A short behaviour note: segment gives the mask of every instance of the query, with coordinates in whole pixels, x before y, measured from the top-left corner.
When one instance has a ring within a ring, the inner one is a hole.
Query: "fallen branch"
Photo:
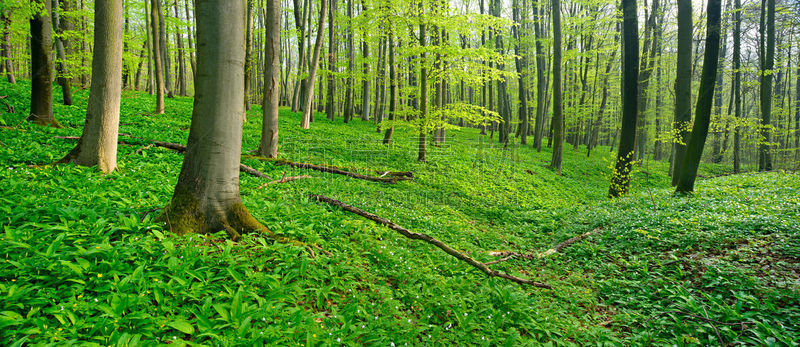
[[[562,249],[567,247],[592,235],[603,230],[603,227],[597,227],[591,231],[578,235],[558,244],[552,248],[540,253],[520,253],[509,251],[495,251],[489,252],[490,255],[504,258],[486,263],[488,265],[506,261],[514,257],[526,259],[541,258],[549,256],[558,252]]]
[[[258,189],[263,188],[264,188],[269,185],[276,184],[284,183],[297,180],[309,178],[312,178],[312,176],[306,175],[302,175],[300,176],[293,176],[285,177],[280,179],[265,183],[256,188]]]
[[[272,162],[277,165],[285,165],[303,169],[307,169],[343,175],[354,178],[387,183],[395,183],[399,180],[408,180],[413,178],[413,173],[409,171],[394,171],[378,170],[368,169],[381,176],[371,176],[359,174],[351,171],[353,168],[347,168],[330,165],[319,165],[299,162],[295,162],[284,159],[269,158],[258,156],[246,156],[249,158]]]
[[[421,240],[434,246],[442,250],[446,253],[480,270],[489,276],[503,278],[516,283],[529,285],[541,288],[551,289],[551,285],[535,282],[530,280],[517,277],[496,271],[462,252],[454,249],[441,241],[426,234],[420,233],[412,232],[394,223],[387,219],[346,204],[340,201],[325,196],[313,194],[308,194],[312,199],[339,207],[347,211],[358,215],[382,225],[386,226],[393,230],[410,239]]]
[[[3,101],[6,106],[8,113],[15,113],[15,110],[13,106],[6,100],[5,99],[9,96],[0,96],[0,100],[4,100]]]

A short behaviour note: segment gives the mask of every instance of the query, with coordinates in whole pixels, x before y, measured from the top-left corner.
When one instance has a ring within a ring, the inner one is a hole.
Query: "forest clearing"
[[[291,345],[505,345],[796,345],[800,339],[800,156],[800,4],[775,0],[690,2],[578,0],[395,1],[391,0],[2,0],[0,14],[3,31],[0,62],[0,345]]]

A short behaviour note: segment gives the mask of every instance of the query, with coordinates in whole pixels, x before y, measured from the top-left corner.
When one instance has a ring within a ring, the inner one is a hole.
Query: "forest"
[[[0,0],[0,345],[179,346],[234,345],[533,346],[546,345],[798,345],[800,333],[800,2],[785,0],[85,0]]]

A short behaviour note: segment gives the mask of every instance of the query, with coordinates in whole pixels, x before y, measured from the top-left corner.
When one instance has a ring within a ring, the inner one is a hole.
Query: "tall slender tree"
[[[742,9],[741,0],[734,0],[733,25],[734,25],[733,34],[733,64],[734,76],[733,83],[734,95],[734,118],[733,163],[734,173],[741,173],[741,127],[739,124],[742,117],[742,105],[741,78],[742,74],[741,69],[741,21],[742,17],[741,13]]]
[[[191,232],[204,233],[225,230],[234,239],[243,233],[256,231],[268,232],[267,228],[252,217],[241,201],[239,193],[239,171],[242,137],[242,126],[244,79],[245,1],[211,0],[196,0],[197,28],[197,66],[196,93],[186,153],[172,200],[159,217],[173,233],[183,234]]]
[[[3,25],[3,35],[2,42],[0,42],[0,53],[4,61],[3,64],[7,80],[10,84],[16,84],[16,81],[11,56],[11,41],[10,34],[11,18],[10,14],[7,14],[5,8],[0,8],[0,21]]]
[[[312,103],[314,95],[315,81],[319,63],[321,48],[323,37],[323,27],[328,10],[327,5],[328,0],[321,0],[320,9],[320,13],[315,44],[313,57],[309,69],[309,75],[307,79],[306,91],[300,94],[305,97],[302,108],[303,114],[301,122],[301,127],[304,129],[309,129],[313,111],[312,108]]]
[[[695,113],[695,120],[687,148],[682,171],[674,173],[680,178],[675,192],[686,193],[693,191],[699,165],[708,132],[714,98],[714,85],[716,81],[717,67],[719,63],[720,35],[721,0],[709,0],[707,10],[707,29],[705,54]]]
[[[61,12],[68,10],[67,1],[60,1],[61,5],[59,5],[59,0],[52,0],[52,12],[53,26],[55,33],[55,45],[57,57],[56,64],[56,69],[58,73],[57,81],[62,88],[62,96],[64,105],[72,105],[73,101],[71,83],[65,63],[66,59],[66,51],[63,37],[67,29],[66,26],[66,21],[63,21],[61,17]]]
[[[164,101],[165,84],[164,77],[164,68],[162,62],[160,35],[159,20],[159,4],[160,0],[151,0],[150,8],[151,40],[153,63],[153,73],[155,76],[156,102],[155,114],[164,114],[165,110]]]
[[[619,143],[617,159],[612,177],[608,195],[613,198],[626,195],[630,187],[631,173],[635,156],[635,150],[637,125],[639,74],[638,64],[639,60],[639,49],[637,7],[636,0],[622,0],[622,14],[623,18],[622,31],[622,58],[623,62],[622,73],[622,125]]]
[[[678,43],[675,88],[675,117],[674,121],[675,133],[677,137],[674,141],[674,147],[672,185],[674,186],[678,184],[679,174],[682,170],[688,138],[690,125],[692,116],[691,111],[691,105],[692,47],[692,5],[691,0],[677,0],[677,23],[678,30],[677,37]]]
[[[327,95],[326,100],[327,101],[325,110],[329,120],[333,121],[335,119],[337,111],[336,96],[336,87],[337,81],[336,74],[338,73],[337,64],[337,48],[338,44],[337,40],[336,31],[337,0],[329,1],[329,38],[328,42],[329,46],[328,65]]]
[[[95,2],[94,50],[93,55],[90,93],[84,129],[79,141],[75,148],[59,161],[62,163],[71,162],[84,166],[97,166],[102,172],[111,173],[117,166],[117,143],[119,128],[121,92],[122,88],[122,74],[123,32],[122,26],[123,0],[103,0]]]
[[[263,96],[263,118],[261,140],[259,150],[260,154],[267,157],[273,158],[277,157],[279,127],[278,126],[279,86],[281,49],[280,45],[281,19],[281,0],[267,0],[266,17],[266,32],[268,36],[265,41],[265,49],[264,80],[265,84]]]
[[[767,7],[762,9],[762,16],[766,15],[766,23],[762,17],[762,48],[766,49],[762,51],[761,68],[761,79],[759,87],[760,95],[760,105],[761,117],[759,147],[758,155],[759,161],[759,171],[768,171],[772,170],[772,160],[770,150],[770,143],[772,139],[771,123],[772,109],[772,87],[775,50],[775,0],[763,0]]]
[[[31,92],[30,114],[27,119],[39,125],[57,127],[61,127],[53,113],[53,95],[52,91],[53,69],[51,9],[51,0],[35,0],[34,2],[41,10],[34,13],[30,20],[31,77],[32,81]]]
[[[553,149],[550,167],[554,169],[559,176],[561,173],[563,152],[564,132],[564,121],[562,93],[562,46],[561,23],[561,11],[560,0],[552,0],[553,38],[553,60],[552,64],[553,100],[552,136],[553,142]]]

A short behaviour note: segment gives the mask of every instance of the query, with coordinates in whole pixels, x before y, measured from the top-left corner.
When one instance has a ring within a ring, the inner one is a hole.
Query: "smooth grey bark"
[[[423,162],[427,161],[427,145],[428,101],[427,70],[426,66],[427,62],[425,50],[420,53],[420,126],[418,144],[418,156],[417,160]],[[426,25],[423,20],[419,25],[419,43],[420,47],[425,47],[426,43]],[[420,7],[420,16],[424,18],[424,9]]]
[[[621,83],[622,109],[622,121],[617,158],[609,189],[608,196],[614,198],[626,195],[629,191],[633,164],[635,160],[635,153],[638,110],[639,103],[638,99],[639,89],[639,49],[637,7],[636,0],[622,0],[622,14],[623,18],[622,31],[622,79]]]
[[[707,14],[707,29],[705,53],[695,113],[695,120],[689,142],[687,146],[685,160],[682,171],[676,173],[679,177],[679,182],[676,189],[676,193],[688,193],[693,191],[698,169],[706,140],[710,121],[713,102],[714,88],[719,60],[720,38],[721,0],[709,0]]]
[[[512,29],[514,37],[517,41],[515,45],[515,54],[521,58],[515,60],[516,71],[521,75],[518,81],[518,95],[520,103],[518,113],[521,122],[520,129],[517,133],[520,137],[520,144],[527,145],[528,124],[527,84],[527,69],[524,68],[526,64],[526,53],[522,48],[522,40],[523,36],[516,25]],[[513,13],[514,21],[518,22],[521,20],[519,0],[513,0]],[[463,93],[463,85],[462,87],[462,95]]]
[[[537,88],[536,92],[537,104],[534,128],[534,146],[539,153],[541,150],[542,140],[544,133],[546,94],[547,85],[546,74],[547,69],[546,64],[546,53],[542,42],[543,38],[543,25],[544,9],[540,8],[538,1],[533,1],[534,21],[534,32],[536,39],[535,48],[536,54]]]
[[[52,91],[53,69],[51,10],[51,0],[36,0],[35,2],[42,6],[44,13],[39,12],[34,14],[30,20],[31,77],[32,81],[31,91],[30,114],[27,119],[39,125],[57,127],[61,127],[55,118],[53,112],[53,95]]]
[[[766,0],[766,8],[762,10],[766,13],[766,27],[761,29],[766,31],[765,36],[762,40],[766,40],[766,44],[765,51],[762,51],[763,56],[761,60],[761,81],[759,86],[760,96],[761,121],[758,157],[759,159],[759,171],[772,171],[772,160],[770,150],[770,144],[772,136],[770,127],[771,123],[772,103],[772,86],[775,50],[775,0]]]
[[[347,69],[348,76],[346,84],[346,90],[344,112],[344,122],[347,123],[353,118],[354,112],[354,99],[355,95],[353,74],[354,72],[355,48],[354,40],[353,15],[353,0],[347,0],[347,13],[348,17],[347,32],[348,65]]]
[[[150,40],[153,54],[152,53],[153,63],[153,74],[155,75],[156,105],[155,114],[164,114],[164,94],[165,90],[164,69],[162,62],[161,47],[159,28],[159,14],[158,10],[160,7],[158,4],[161,0],[151,0],[150,13],[150,17],[151,31],[152,35]]]
[[[247,0],[246,25],[245,42],[245,46],[244,81],[244,99],[243,99],[245,110],[250,110],[251,107],[250,102],[250,96],[251,82],[253,71],[252,67],[253,61],[252,57],[253,35],[253,7],[254,5],[253,0]],[[268,6],[271,5],[271,0],[268,0]],[[269,46],[271,44],[268,43],[265,45]],[[268,22],[271,19],[267,18]],[[269,36],[271,33],[267,32]]]
[[[177,49],[178,65],[178,87],[180,96],[187,96],[188,94],[187,88],[185,58],[184,53],[183,40],[180,28],[177,28],[175,35],[176,45]],[[174,5],[173,3],[175,18],[180,18],[178,7],[178,2],[179,1],[175,0]]]
[[[209,0],[197,0],[197,75],[192,120],[183,165],[170,203],[159,217],[173,233],[183,234],[191,232],[206,233],[224,230],[233,238],[238,238],[244,232],[268,230],[251,216],[241,201],[239,191],[239,172],[242,138],[242,126],[244,82],[245,1]]]
[[[192,72],[193,80],[196,75],[196,62],[194,54],[193,39],[194,35],[192,21],[189,16],[190,11],[189,10],[189,0],[184,0],[184,8],[187,22],[189,23],[188,28],[188,33],[187,37],[189,53],[188,55]]]
[[[399,81],[396,70],[395,61],[395,51],[393,34],[390,30],[387,35],[388,37],[388,50],[389,72],[390,95],[389,98],[389,120],[391,121],[396,119],[395,115],[397,106],[397,92]],[[394,126],[390,126],[385,129],[383,144],[390,144],[392,140],[394,131]]]
[[[168,43],[166,23],[162,3],[163,0],[158,0],[156,3],[157,5],[159,33],[159,46],[163,70],[164,86],[168,98],[172,98],[173,94],[170,83],[170,62],[167,41]]]
[[[677,0],[677,37],[678,43],[675,88],[675,107],[674,130],[677,137],[674,141],[674,151],[672,177],[672,186],[677,185],[684,160],[689,133],[689,129],[692,117],[691,105],[692,47],[692,5],[691,0]]]
[[[59,162],[72,162],[84,166],[97,166],[103,173],[109,173],[115,170],[117,166],[117,144],[119,128],[121,94],[122,88],[122,64],[123,42],[122,16],[123,10],[123,0],[95,1],[94,47],[92,65],[91,83],[89,101],[83,132],[76,147]]]
[[[335,76],[338,71],[337,66],[337,45],[338,47],[336,31],[337,0],[329,1],[329,35],[328,43],[329,47],[328,64],[327,95],[326,100],[327,101],[325,110],[328,119],[332,121],[335,120],[337,111],[336,96],[336,86],[337,82]]]
[[[364,38],[361,43],[362,55],[364,60],[362,64],[362,72],[365,77],[362,79],[361,106],[361,119],[364,121],[370,121],[370,101],[369,96],[370,92],[369,71],[369,64],[368,60],[369,56],[369,45],[366,39],[367,34],[365,30],[364,34]],[[361,0],[361,12],[362,14],[366,12],[366,7],[365,0]]]
[[[62,36],[65,30],[64,24],[61,20],[59,12],[67,10],[67,8],[61,9],[59,7],[59,0],[52,0],[52,9],[53,28],[55,31],[55,48],[57,57],[56,68],[58,75],[57,82],[62,88],[62,96],[64,105],[73,105],[73,100],[70,79],[65,76],[69,73],[68,72],[64,63],[66,56],[66,52],[64,43]],[[60,2],[66,6],[67,6],[65,1]]]
[[[281,18],[281,0],[267,0],[266,12],[266,28],[264,76],[265,84],[263,98],[263,116],[262,131],[259,152],[263,156],[273,158],[277,157],[278,149],[278,119],[280,63],[281,48],[280,44]]]
[[[733,34],[733,62],[734,78],[733,82],[734,96],[735,101],[734,106],[735,112],[733,150],[733,161],[734,173],[741,173],[741,159],[740,155],[741,129],[738,120],[742,119],[741,80],[741,12],[742,8],[741,4],[741,0],[734,0],[733,25],[734,25]],[[800,119],[800,108],[798,114]]]
[[[321,0],[319,24],[318,25],[313,57],[309,69],[308,81],[306,85],[306,91],[302,94],[305,98],[302,109],[303,115],[301,122],[301,127],[304,129],[309,129],[312,116],[312,103],[314,95],[315,80],[318,68],[323,37],[323,28],[325,21],[326,15],[328,11],[327,0]]]
[[[562,68],[561,64],[562,56],[561,19],[560,0],[552,0],[553,38],[553,61],[552,65],[553,73],[553,117],[552,121],[553,137],[553,149],[550,167],[555,170],[558,175],[561,175],[562,161],[563,154],[564,120],[562,98]]]
[[[12,84],[16,84],[15,76],[11,58],[11,51],[10,32],[11,20],[10,16],[5,13],[0,12],[0,19],[3,23],[3,38],[1,43],[0,41],[0,52],[4,60],[3,65],[8,82]]]

